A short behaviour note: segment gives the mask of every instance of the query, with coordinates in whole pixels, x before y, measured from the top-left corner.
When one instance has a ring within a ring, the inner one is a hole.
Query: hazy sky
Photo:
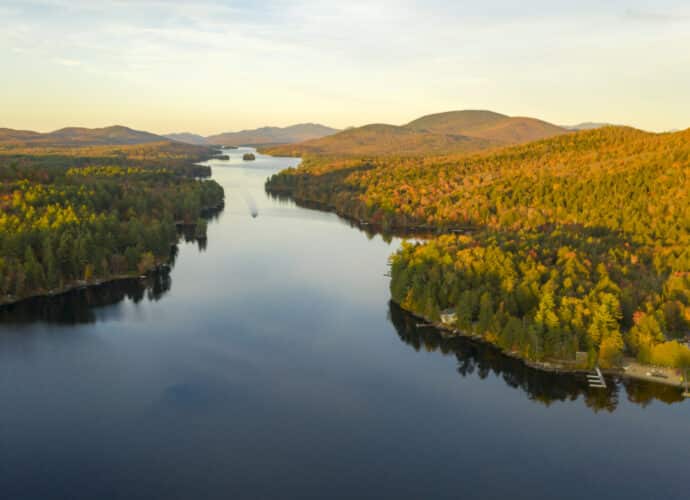
[[[68,125],[103,126],[117,123],[161,133],[187,130],[204,133],[310,121],[340,127],[376,122],[404,123],[422,114],[455,109],[489,109],[507,114],[533,116],[561,124],[588,121],[624,123],[652,130],[690,127],[690,3],[686,0],[534,0],[431,0],[303,1],[45,0],[0,0],[0,126],[46,131]]]

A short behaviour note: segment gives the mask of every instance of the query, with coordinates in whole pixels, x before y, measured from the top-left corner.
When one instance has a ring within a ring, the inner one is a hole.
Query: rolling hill
[[[226,146],[252,146],[265,145],[288,144],[316,139],[328,136],[337,133],[339,130],[318,124],[308,123],[304,124],[299,124],[282,128],[278,127],[265,127],[249,130],[244,130],[237,132],[228,132],[206,137],[209,144],[218,144]]]
[[[478,151],[503,146],[520,144],[564,134],[570,132],[563,128],[537,119],[524,117],[512,117],[489,111],[466,110],[427,115],[402,126],[378,124],[349,129],[333,135],[296,144],[271,147],[264,150],[270,154],[292,156],[302,156],[306,154],[325,156],[363,156],[433,154]]]
[[[418,131],[405,127],[383,124],[374,124],[361,127],[349,129],[334,135],[301,143],[271,147],[266,150],[272,154],[287,156],[301,156],[305,154],[324,156],[378,156],[384,154],[413,155],[423,151],[445,152],[472,151],[486,149],[499,144],[489,140],[454,134],[442,134],[424,131]]]
[[[20,131],[9,129],[0,129],[0,144],[10,144],[25,147],[50,147],[114,145],[121,145],[142,144],[169,141],[164,137],[146,132],[134,130],[123,126],[110,126],[112,127],[90,129],[81,127],[70,127],[47,133],[41,133],[29,131]]]
[[[407,124],[405,127],[414,130],[449,134],[458,133],[478,128],[487,127],[497,124],[509,118],[508,116],[490,111],[474,110],[466,110],[464,111],[453,111],[426,115]]]
[[[42,135],[32,131],[9,129],[10,128],[0,128],[0,143],[15,142],[25,142],[30,141]]]

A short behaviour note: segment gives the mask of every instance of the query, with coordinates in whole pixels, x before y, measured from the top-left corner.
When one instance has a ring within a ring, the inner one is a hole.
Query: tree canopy
[[[172,157],[167,149],[147,144],[119,147],[116,155],[111,147],[72,148],[59,154],[35,147],[32,154],[15,148],[10,154],[0,154],[0,303],[16,300],[27,296],[60,290],[77,282],[90,282],[119,276],[144,273],[169,258],[171,246],[177,239],[176,223],[195,224],[204,208],[215,207],[223,202],[223,189],[215,182],[196,178],[209,174],[208,168],[193,165],[199,158],[199,150],[181,150]],[[186,158],[181,151],[192,151]]]

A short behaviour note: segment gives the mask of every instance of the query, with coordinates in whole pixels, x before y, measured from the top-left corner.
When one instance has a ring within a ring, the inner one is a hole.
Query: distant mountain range
[[[587,130],[610,125],[603,123],[584,123],[572,126],[562,127],[537,119],[525,117],[513,117],[489,111],[465,110],[426,115],[405,125],[371,124],[342,131],[318,124],[307,123],[284,127],[268,127],[204,136],[188,132],[167,134],[163,136],[122,126],[99,128],[69,127],[47,133],[0,128],[0,144],[24,147],[58,147],[139,144],[172,141],[195,145],[256,146],[271,154],[298,156],[309,154],[338,156],[398,154],[402,155],[477,151],[508,145],[519,144],[555,136],[578,130]]]
[[[282,128],[278,127],[266,127],[250,130],[245,130],[238,132],[229,132],[210,136],[206,138],[210,143],[228,146],[250,146],[274,144],[286,144],[322,138],[339,132],[339,130],[318,124],[308,123],[304,124],[299,124]]]
[[[0,128],[0,143],[27,147],[36,146],[84,146],[107,145],[121,145],[151,143],[169,141],[164,137],[146,132],[134,130],[123,126],[110,126],[112,127],[90,129],[81,127],[68,127],[48,133],[41,133],[30,131],[23,131],[4,128]]]
[[[489,111],[479,110],[464,110],[427,115],[402,126],[375,124],[345,130],[336,134],[295,144],[264,148],[270,154],[293,156],[302,156],[306,154],[333,156],[405,155],[477,151],[501,146],[519,144],[569,133],[568,129],[537,119],[525,117],[513,117]]]
[[[306,123],[285,127],[266,127],[236,132],[228,132],[205,137],[190,133],[172,133],[165,136],[170,139],[200,145],[247,146],[261,146],[287,144],[321,138],[338,132],[339,130],[318,124]]]
[[[112,145],[126,145],[174,141],[195,145],[253,146],[285,144],[319,138],[338,132],[339,130],[316,124],[299,124],[287,127],[264,127],[258,129],[224,133],[207,137],[187,132],[169,134],[162,136],[121,126],[113,126],[102,128],[69,127],[47,133],[0,128],[0,144],[22,147],[58,147]]]
[[[196,145],[208,145],[210,144],[204,136],[199,135],[187,132],[181,133],[171,133],[163,136],[171,140]]]
[[[616,126],[609,123],[585,122],[575,125],[563,126],[563,128],[570,130],[576,131],[583,130],[591,130],[611,126]]]

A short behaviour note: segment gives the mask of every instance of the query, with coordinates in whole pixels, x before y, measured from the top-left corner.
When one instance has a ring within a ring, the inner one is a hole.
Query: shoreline
[[[413,237],[426,239],[445,234],[465,234],[472,231],[461,229],[439,229],[435,227],[418,225],[417,226],[399,225],[393,225],[385,228],[380,224],[357,218],[349,214],[337,209],[334,205],[327,203],[304,198],[295,197],[289,190],[273,189],[266,187],[265,189],[268,194],[279,197],[284,196],[288,198],[300,207],[303,208],[332,213],[343,219],[352,223],[360,229],[365,231],[369,229],[376,233],[384,235],[390,235],[403,238],[408,237]]]
[[[143,273],[132,273],[120,274],[106,278],[99,278],[88,281],[80,280],[73,282],[58,289],[47,291],[33,293],[22,297],[14,297],[8,300],[7,298],[0,299],[0,309],[35,299],[58,297],[72,292],[84,289],[96,288],[100,286],[114,283],[120,281],[133,280],[142,281],[146,278],[160,274],[168,274],[171,268],[169,262],[165,262],[157,265]]]
[[[550,373],[578,375],[588,375],[592,370],[580,368],[572,368],[554,363],[531,361],[524,358],[513,352],[507,351],[477,334],[467,333],[444,324],[432,321],[416,313],[406,309],[396,302],[392,301],[402,310],[413,317],[425,323],[425,327],[436,329],[443,337],[450,338],[460,337],[492,346],[505,356],[518,360],[526,366],[543,372]],[[628,371],[624,369],[601,369],[603,374],[612,377],[618,377],[626,379],[656,383],[677,388],[685,392],[685,384],[676,373],[676,369],[646,365],[633,360],[626,360],[628,365],[635,369]],[[656,377],[649,375],[645,372],[662,370],[666,373],[672,372],[675,379]],[[642,369],[644,373],[638,373],[634,371]]]
[[[162,259],[151,267],[142,272],[129,272],[106,277],[94,278],[90,280],[75,280],[61,287],[50,290],[35,291],[26,295],[16,296],[9,294],[0,297],[0,309],[36,299],[57,297],[78,290],[92,288],[120,281],[131,280],[142,280],[156,274],[163,273],[167,274],[171,271],[173,258],[172,253],[178,246],[181,239],[185,235],[179,231],[196,227],[196,221],[191,223],[175,220],[174,225],[178,232],[175,240],[170,242],[170,253],[167,258]],[[193,175],[188,178],[198,180],[212,178],[212,170],[210,166],[202,164],[214,159],[225,159],[221,149],[214,147],[208,147],[206,152],[195,160],[190,160],[186,167],[203,168],[204,172],[198,175]],[[225,200],[224,195],[222,199],[214,205],[200,207],[197,217],[209,220],[224,210]],[[194,239],[207,240],[206,234]]]
[[[92,288],[119,281],[132,280],[142,280],[147,277],[161,273],[168,274],[171,270],[171,258],[169,257],[141,273],[137,272],[124,273],[104,278],[95,278],[89,281],[81,280],[77,280],[60,288],[47,291],[36,292],[22,297],[13,297],[9,300],[7,297],[0,298],[0,309],[9,306],[34,299],[55,297],[69,293],[76,290]],[[201,208],[200,213],[201,217],[209,218],[223,210],[224,206],[224,200],[217,205]],[[192,228],[196,227],[196,223],[191,223],[187,224],[182,221],[174,221],[177,229]],[[178,233],[177,241],[171,242],[171,252],[177,247],[183,235]],[[207,239],[207,236],[195,238],[201,240]]]
[[[468,229],[442,229],[435,228],[400,226],[391,226],[386,230],[381,225],[358,219],[339,210],[334,205],[324,202],[311,200],[295,196],[291,189],[270,189],[267,184],[266,190],[269,194],[288,197],[298,205],[307,208],[334,213],[365,231],[369,228],[374,232],[402,237],[409,236],[415,236],[419,238],[427,238],[431,235],[452,234],[465,234],[472,231]],[[566,366],[561,363],[539,362],[527,360],[516,353],[507,351],[479,335],[468,333],[428,319],[404,308],[396,303],[402,310],[439,331],[442,336],[450,338],[455,337],[462,337],[493,346],[504,355],[518,360],[526,366],[545,372],[565,374],[584,375],[591,373],[591,370]],[[639,363],[633,358],[625,358],[624,368],[601,369],[602,373],[609,376],[654,383],[677,388],[685,392],[685,383],[676,368],[660,367]],[[663,373],[666,377],[655,377],[649,373],[658,372]]]

